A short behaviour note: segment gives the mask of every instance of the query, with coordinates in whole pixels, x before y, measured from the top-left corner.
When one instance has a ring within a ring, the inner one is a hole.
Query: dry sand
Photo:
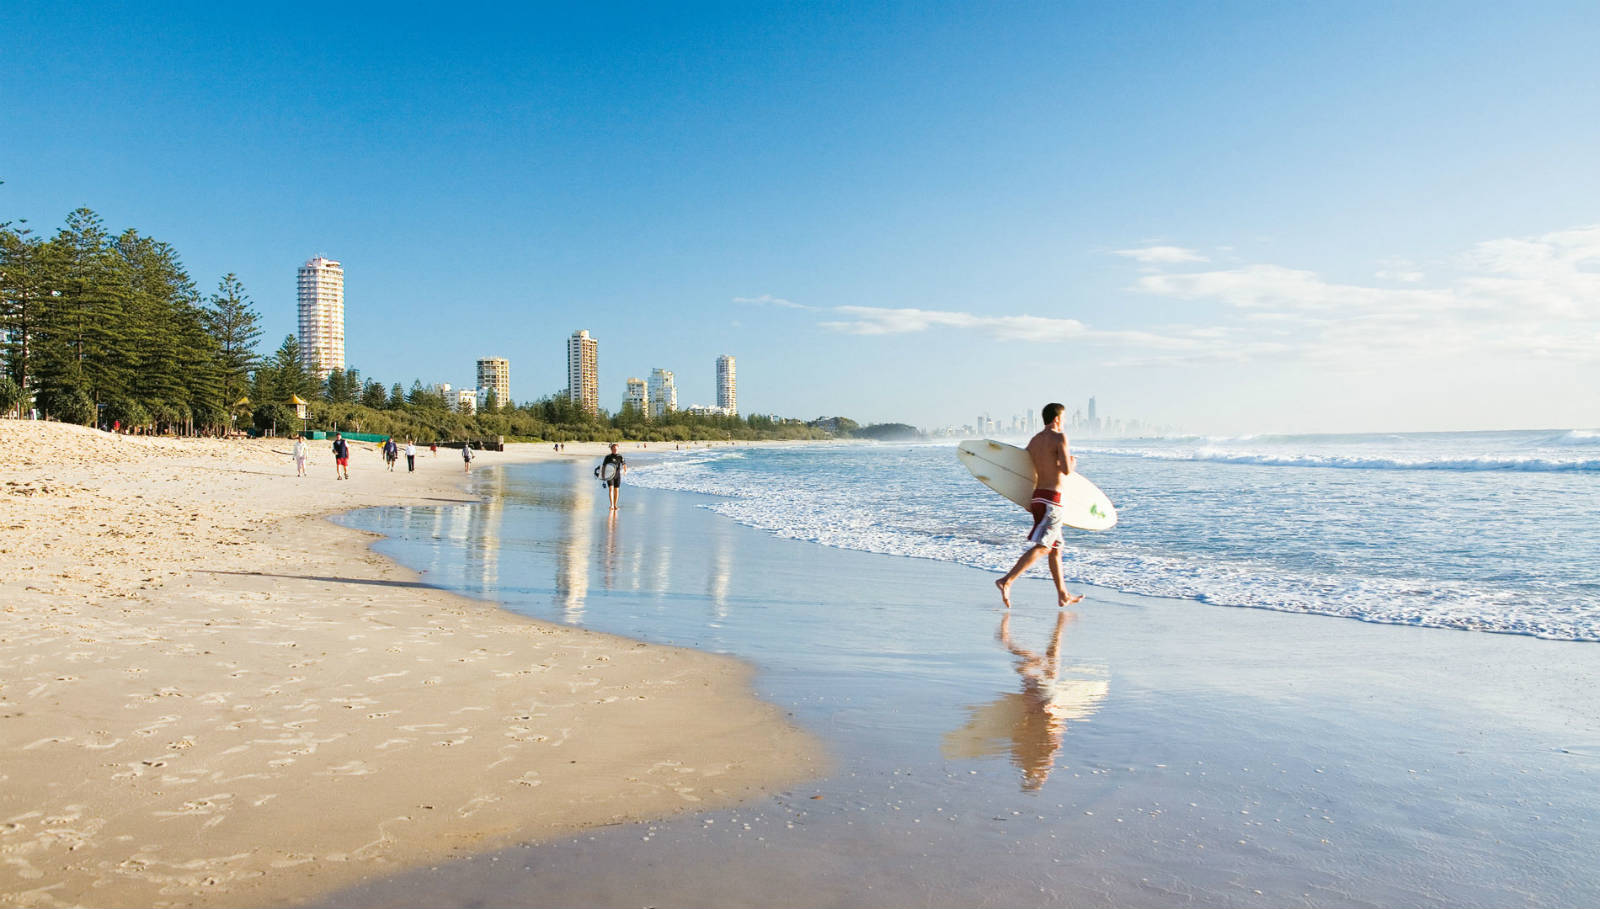
[[[286,442],[124,438],[73,426],[0,420],[0,905],[251,905],[294,902],[362,879],[454,855],[601,825],[723,805],[818,772],[820,747],[748,690],[748,667],[730,659],[536,622],[419,584],[416,576],[369,551],[370,537],[322,519],[329,514],[364,506],[464,500],[459,452],[420,453],[417,473],[386,472],[374,446],[353,445],[351,481],[335,481],[327,442],[311,443],[310,477],[297,479]],[[474,468],[555,456],[548,445],[482,453]],[[597,457],[602,447],[573,445],[569,455]]]

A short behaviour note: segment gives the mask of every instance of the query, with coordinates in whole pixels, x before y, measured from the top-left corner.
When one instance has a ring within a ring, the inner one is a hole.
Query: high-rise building
[[[493,357],[486,357],[477,359],[477,387],[481,396],[487,402],[488,392],[493,391],[497,405],[503,407],[510,403],[509,362],[507,358]]]
[[[738,412],[736,400],[735,358],[730,355],[721,355],[716,362],[717,384],[717,407],[723,410],[726,415],[736,416]]]
[[[322,256],[315,256],[299,268],[297,285],[298,307],[298,340],[304,365],[319,379],[324,379],[331,370],[345,368],[344,303],[344,277],[341,263]]]
[[[587,330],[574,331],[568,342],[568,368],[569,374],[568,393],[569,399],[578,404],[589,414],[597,414],[599,405],[597,340],[590,336]]]
[[[677,410],[677,399],[673,372],[659,368],[654,368],[650,376],[649,389],[650,413],[653,418],[658,418]]]
[[[637,413],[647,418],[651,416],[649,405],[650,399],[647,383],[642,379],[635,377],[629,377],[626,381],[627,392],[624,401],[624,407],[631,408]]]
[[[476,412],[477,392],[472,389],[461,389],[456,392],[454,400],[455,409],[459,412],[465,414],[472,414]]]

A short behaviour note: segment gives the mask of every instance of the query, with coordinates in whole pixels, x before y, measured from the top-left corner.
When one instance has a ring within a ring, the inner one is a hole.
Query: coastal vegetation
[[[64,422],[173,434],[284,433],[307,430],[367,432],[421,440],[504,439],[508,441],[651,441],[886,438],[844,417],[809,422],[767,415],[736,416],[675,412],[650,417],[626,406],[616,413],[588,413],[559,392],[528,402],[496,401],[492,393],[478,413],[458,412],[437,390],[418,381],[386,385],[353,369],[332,371],[321,381],[303,360],[296,338],[289,334],[269,353],[261,354],[262,322],[242,282],[233,273],[221,277],[214,292],[204,295],[184,267],[176,248],[131,229],[112,234],[94,211],[80,207],[49,238],[21,223],[0,220],[0,414],[33,414]]]

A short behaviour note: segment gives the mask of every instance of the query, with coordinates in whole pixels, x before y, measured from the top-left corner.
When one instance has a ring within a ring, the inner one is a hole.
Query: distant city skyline
[[[740,353],[741,411],[942,426],[1096,394],[1104,411],[1199,432],[1388,431],[1600,426],[1600,263],[1600,109],[1594,8],[1263,5],[921,5],[497,8],[419,28],[406,16],[365,20],[328,55],[304,44],[304,14],[274,7],[19,3],[0,5],[9,65],[0,117],[0,216],[51,234],[77,206],[175,247],[202,294],[235,272],[262,315],[263,347],[300,330],[290,269],[326,249],[350,272],[344,363],[382,381],[472,381],[471,363],[490,350],[516,364],[522,399],[557,393],[570,385],[549,326],[587,325],[606,345],[601,399],[616,407],[626,378],[652,365],[674,366],[680,401],[715,402],[715,356]]]

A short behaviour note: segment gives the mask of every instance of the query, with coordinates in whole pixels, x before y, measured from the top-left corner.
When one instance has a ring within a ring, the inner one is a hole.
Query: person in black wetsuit
[[[616,510],[618,506],[618,500],[621,478],[627,468],[625,459],[618,453],[618,443],[611,443],[610,452],[604,459],[601,465],[595,468],[595,475],[601,478],[607,487],[611,510]]]

